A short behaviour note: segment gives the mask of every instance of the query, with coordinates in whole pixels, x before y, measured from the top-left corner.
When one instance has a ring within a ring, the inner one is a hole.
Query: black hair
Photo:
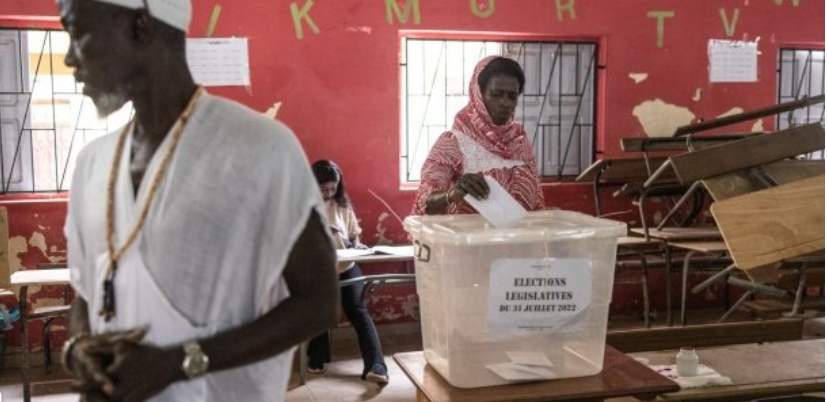
[[[351,202],[345,190],[344,178],[340,168],[332,161],[323,159],[317,161],[312,165],[312,169],[318,184],[321,184],[331,182],[338,182],[337,188],[333,198],[340,207],[346,208],[350,206]]]
[[[512,59],[504,57],[496,57],[488,63],[479,75],[478,79],[478,83],[481,93],[484,93],[488,84],[493,77],[497,75],[503,75],[513,77],[517,79],[519,83],[519,92],[522,93],[525,85],[525,76],[523,71],[519,64]]]

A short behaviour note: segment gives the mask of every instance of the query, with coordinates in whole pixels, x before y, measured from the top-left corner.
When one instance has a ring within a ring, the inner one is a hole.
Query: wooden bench
[[[741,139],[763,133],[744,133],[742,134],[710,135],[708,136],[688,136],[680,138],[668,137],[638,138],[621,138],[621,150],[628,152],[680,151],[688,151],[705,148],[722,143]]]
[[[802,339],[804,321],[800,319],[780,319],[769,321],[756,321],[732,323],[698,325],[682,327],[669,327],[649,329],[642,329],[608,332],[606,343],[625,353],[677,349],[688,346],[694,348],[750,343],[772,342]]]

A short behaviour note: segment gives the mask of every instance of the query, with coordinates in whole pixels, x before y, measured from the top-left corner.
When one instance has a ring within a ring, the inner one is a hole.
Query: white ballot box
[[[611,300],[617,238],[626,234],[626,224],[568,211],[543,211],[530,213],[515,226],[508,229],[496,229],[478,215],[428,216],[413,216],[406,219],[405,228],[414,238],[417,286],[421,309],[424,354],[428,362],[449,382],[456,387],[471,388],[521,382],[593,375],[602,370],[609,304]]]

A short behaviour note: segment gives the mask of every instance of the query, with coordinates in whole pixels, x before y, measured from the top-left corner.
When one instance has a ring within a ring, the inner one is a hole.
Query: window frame
[[[71,168],[75,165],[71,160],[76,158],[81,148],[93,139],[84,139],[90,130],[100,132],[98,136],[104,135],[114,128],[109,119],[105,119],[104,128],[89,127],[79,128],[78,124],[81,120],[81,110],[95,110],[92,101],[83,95],[78,83],[74,82],[75,91],[69,92],[56,88],[54,77],[68,75],[61,59],[55,57],[63,53],[55,52],[55,46],[50,36],[56,33],[67,35],[57,17],[0,16],[0,31],[15,32],[22,37],[31,32],[44,32],[45,46],[38,55],[29,51],[25,55],[21,54],[17,57],[31,57],[35,55],[42,64],[34,77],[31,72],[34,66],[28,66],[28,77],[23,75],[24,71],[18,71],[19,75],[23,78],[51,81],[51,86],[48,90],[51,99],[52,115],[51,128],[38,128],[33,116],[36,112],[34,107],[50,97],[36,97],[34,87],[28,89],[27,104],[22,130],[29,133],[20,136],[28,145],[15,145],[23,152],[29,153],[20,157],[28,166],[22,170],[23,178],[20,183],[6,183],[6,173],[1,165],[0,169],[4,177],[0,178],[0,197],[12,199],[17,198],[44,198],[65,197],[71,189]],[[58,150],[59,129],[56,111],[64,105],[67,97],[77,96],[83,99],[82,109],[77,111],[78,115],[72,115],[73,131],[68,150]],[[52,158],[56,176],[54,186],[38,186],[36,165],[39,172],[42,167],[33,161],[45,158]],[[34,132],[52,131],[54,139],[54,150],[47,157],[36,152]],[[19,41],[20,50],[25,52],[32,44]],[[0,142],[0,147],[15,140]],[[16,68],[27,68],[19,64]],[[23,151],[26,146],[31,148]],[[79,139],[74,138],[79,134]]]

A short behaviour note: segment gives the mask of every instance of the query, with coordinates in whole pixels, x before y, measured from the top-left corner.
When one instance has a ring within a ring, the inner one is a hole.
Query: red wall
[[[315,35],[306,22],[301,22],[305,37],[298,40],[290,10],[291,3],[301,9],[307,0],[249,0],[220,3],[222,8],[214,33],[214,37],[249,37],[252,84],[249,88],[210,89],[263,112],[275,102],[284,102],[278,116],[295,130],[311,159],[330,158],[342,165],[369,245],[382,236],[394,242],[407,242],[399,221],[385,216],[385,207],[366,190],[376,192],[403,218],[410,210],[414,192],[399,190],[399,38],[400,30],[476,31],[597,39],[601,44],[598,157],[620,157],[619,137],[645,135],[641,122],[631,113],[638,104],[656,99],[689,109],[698,118],[713,118],[735,107],[747,110],[776,103],[776,57],[780,46],[805,45],[823,48],[825,2],[812,0],[715,0],[672,1],[654,0],[597,1],[553,0],[490,1],[496,6],[492,15],[485,19],[474,16],[467,0],[419,0],[421,23],[386,22],[386,1],[343,0],[314,2],[308,13],[320,30]],[[759,82],[746,84],[712,84],[708,83],[707,40],[728,38],[720,9],[724,11],[731,26],[736,8],[739,14],[731,39],[759,40]],[[593,196],[588,185],[551,182],[545,186],[549,206],[593,213]],[[1,0],[0,25],[21,24],[8,16],[56,16],[55,0]],[[408,319],[412,310],[411,288],[385,292],[386,297],[371,307],[390,322]],[[203,36],[216,1],[196,0],[191,36]],[[65,207],[48,203],[46,223],[55,245],[63,242],[55,228],[62,225]],[[616,289],[614,310],[627,309],[639,303],[637,287],[620,286]],[[663,47],[657,47],[657,19],[646,16],[653,11],[672,11],[675,17],[664,19]],[[632,210],[626,200],[613,200],[607,191],[604,200],[604,212]],[[30,236],[25,225],[12,222],[12,236]],[[648,79],[636,85],[629,73],[648,73]],[[558,20],[558,5],[573,4],[574,13],[563,10]],[[771,130],[775,123],[767,117],[763,128]],[[10,213],[10,219],[25,219],[24,213]],[[749,131],[753,123],[746,123],[734,129]],[[635,214],[622,214],[617,218],[635,220]],[[693,100],[699,88],[702,97]],[[477,0],[483,7],[489,0]],[[655,294],[655,303],[663,299]]]

